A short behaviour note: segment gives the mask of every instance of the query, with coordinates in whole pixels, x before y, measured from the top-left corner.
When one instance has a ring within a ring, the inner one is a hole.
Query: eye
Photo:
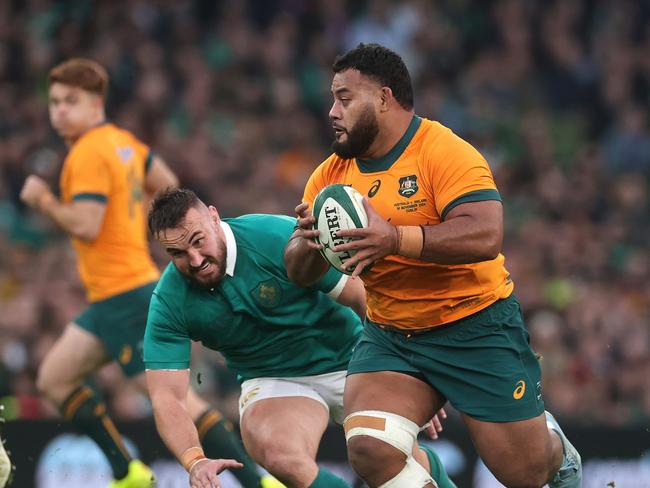
[[[193,246],[196,248],[200,248],[202,245],[204,239],[203,238],[199,238],[194,241]]]

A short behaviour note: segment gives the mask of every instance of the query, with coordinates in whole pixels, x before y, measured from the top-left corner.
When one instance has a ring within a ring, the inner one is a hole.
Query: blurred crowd
[[[17,198],[26,174],[37,172],[55,185],[65,149],[48,126],[46,72],[57,62],[72,56],[92,57],[106,66],[112,76],[108,108],[109,119],[133,131],[167,161],[182,181],[227,217],[252,212],[292,214],[309,173],[328,155],[332,133],[326,116],[330,105],[331,65],[336,55],[362,42],[380,42],[403,55],[414,81],[416,113],[440,121],[476,146],[488,158],[505,203],[507,231],[503,250],[528,322],[533,347],[542,355],[546,406],[567,421],[630,426],[650,420],[650,199],[650,3],[627,0],[366,0],[248,0],[135,0],[121,1],[50,0],[0,1],[0,394],[15,416],[35,418],[57,414],[35,394],[35,376],[38,364],[63,327],[85,306],[69,241],[47,221],[23,207]],[[214,356],[196,348],[195,369],[202,372],[200,390],[235,417],[237,385]],[[150,414],[148,402],[125,384],[116,366],[107,366],[93,381],[103,387],[116,418],[136,418]],[[161,266],[166,258],[157,250]]]

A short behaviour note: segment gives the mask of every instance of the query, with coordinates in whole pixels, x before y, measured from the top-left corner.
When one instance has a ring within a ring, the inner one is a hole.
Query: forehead
[[[197,232],[204,231],[209,224],[209,220],[204,213],[194,208],[190,208],[181,222],[176,227],[164,230],[160,233],[159,238],[160,242],[165,245],[177,247],[184,245],[188,245]]]
[[[380,87],[380,84],[371,78],[363,74],[358,70],[350,68],[344,71],[336,73],[334,75],[331,88],[333,93],[336,93],[345,89],[351,91],[375,90]]]
[[[49,98],[62,98],[67,96],[74,95],[80,96],[84,94],[92,95],[91,93],[86,91],[79,87],[74,86],[65,84],[59,82],[55,82],[50,85],[49,92]]]

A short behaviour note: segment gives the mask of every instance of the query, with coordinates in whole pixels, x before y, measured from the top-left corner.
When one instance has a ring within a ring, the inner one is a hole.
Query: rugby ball
[[[316,221],[313,228],[320,231],[320,235],[314,240],[323,246],[320,251],[325,260],[341,272],[350,275],[353,270],[343,269],[343,262],[352,257],[357,252],[353,250],[338,252],[331,250],[334,246],[350,242],[351,238],[336,237],[337,232],[344,229],[362,228],[367,226],[368,220],[362,201],[363,195],[349,185],[333,184],[323,188],[318,194],[313,205],[313,214]]]

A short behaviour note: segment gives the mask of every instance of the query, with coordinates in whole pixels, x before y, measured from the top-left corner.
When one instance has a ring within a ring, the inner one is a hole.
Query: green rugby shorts
[[[143,350],[143,340],[146,326],[149,304],[156,282],[148,284],[91,304],[74,320],[76,324],[98,337],[106,348],[111,358],[117,361],[127,377],[132,377],[145,371],[142,354]]]
[[[519,303],[515,297],[511,295],[472,315],[438,328],[420,333],[408,334],[367,321],[360,340],[354,351],[348,370],[348,374],[367,372],[388,371],[404,372],[425,380],[450,402],[458,410],[480,421],[505,422],[529,419],[540,415],[544,410],[541,389],[541,369],[537,358],[530,346]]]

